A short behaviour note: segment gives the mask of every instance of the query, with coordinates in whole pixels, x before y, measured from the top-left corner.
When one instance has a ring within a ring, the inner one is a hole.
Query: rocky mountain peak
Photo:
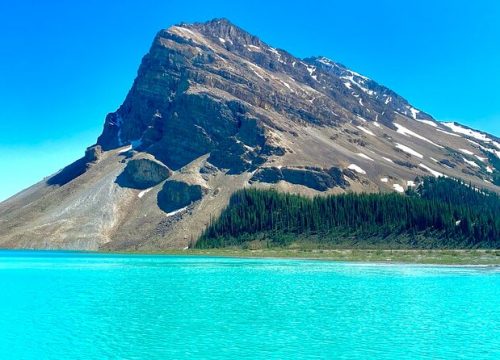
[[[159,32],[141,64],[136,78],[123,104],[106,117],[102,134],[84,157],[38,185],[0,206],[0,221],[8,221],[9,229],[0,238],[0,244],[29,244],[34,239],[46,239],[60,233],[60,245],[75,248],[97,248],[107,244],[113,248],[125,248],[148,241],[150,247],[186,247],[191,235],[195,238],[226,204],[233,192],[244,187],[271,187],[283,191],[311,195],[350,192],[404,192],[406,188],[416,186],[423,176],[443,176],[462,179],[475,186],[497,191],[500,180],[500,143],[498,138],[457,124],[439,122],[387,87],[326,57],[298,58],[285,51],[276,49],[225,19],[215,19],[204,23],[180,24]],[[83,235],[69,244],[69,232]],[[79,219],[76,225],[67,219]]]
[[[218,18],[206,22],[190,24],[181,24],[185,27],[195,29],[204,35],[216,39],[220,39],[242,45],[255,44],[259,44],[260,40],[246,31],[232,23],[228,19],[222,18]]]

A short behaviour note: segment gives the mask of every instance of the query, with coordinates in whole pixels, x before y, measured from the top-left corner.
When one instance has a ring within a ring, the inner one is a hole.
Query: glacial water
[[[500,269],[490,267],[449,267],[402,265],[385,265],[273,259],[238,259],[206,257],[110,255],[58,252],[0,252],[0,359],[500,359]]]

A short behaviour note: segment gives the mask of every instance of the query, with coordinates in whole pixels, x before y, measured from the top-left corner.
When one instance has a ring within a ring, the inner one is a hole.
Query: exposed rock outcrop
[[[99,145],[95,145],[86,149],[84,159],[85,157],[85,162],[88,164],[93,163],[99,161],[102,155],[103,151],[101,146]]]
[[[128,162],[124,170],[124,175],[129,182],[129,186],[139,189],[146,189],[156,185],[167,179],[171,174],[171,170],[160,162],[153,159],[143,158],[138,159],[133,159]]]
[[[333,167],[327,170],[318,168],[313,168],[311,167],[303,169],[293,168],[286,168],[269,167],[258,170],[251,180],[252,181],[256,181],[274,184],[280,181],[285,181],[291,183],[291,184],[302,185],[318,191],[325,191],[335,187],[346,188],[350,184],[343,178],[341,169]]]
[[[205,191],[201,186],[196,184],[194,185],[184,182],[175,180],[171,180],[166,182],[161,190],[158,194],[158,206],[165,212],[169,213],[187,206],[199,200],[203,197]]]
[[[102,149],[100,145],[95,145],[86,149],[84,157],[81,158],[71,164],[67,166],[51,177],[47,180],[47,184],[52,185],[58,185],[60,186],[64,185],[80,176],[87,171],[88,168],[93,164],[99,161],[102,155]]]

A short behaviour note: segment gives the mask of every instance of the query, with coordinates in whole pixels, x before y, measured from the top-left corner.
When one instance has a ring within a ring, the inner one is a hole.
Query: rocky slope
[[[103,132],[96,144],[88,149],[84,157],[52,176],[0,204],[0,247],[19,248],[112,249],[141,249],[184,248],[196,239],[209,222],[225,207],[231,194],[242,187],[269,187],[308,195],[368,191],[401,191],[417,182],[419,177],[441,175],[463,179],[477,187],[498,191],[500,139],[455,123],[441,123],[411,105],[402,97],[376,82],[324,57],[299,59],[283,50],[275,49],[224,19],[218,19],[205,23],[181,24],[159,32],[139,69],[137,77],[122,106],[106,117]]]

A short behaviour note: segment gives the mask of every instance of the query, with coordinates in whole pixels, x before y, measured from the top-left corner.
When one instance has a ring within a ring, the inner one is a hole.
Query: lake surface
[[[385,265],[278,259],[237,259],[208,257],[108,255],[56,252],[0,251],[0,359],[350,359],[500,359],[500,269],[484,267],[448,267],[401,265]]]

